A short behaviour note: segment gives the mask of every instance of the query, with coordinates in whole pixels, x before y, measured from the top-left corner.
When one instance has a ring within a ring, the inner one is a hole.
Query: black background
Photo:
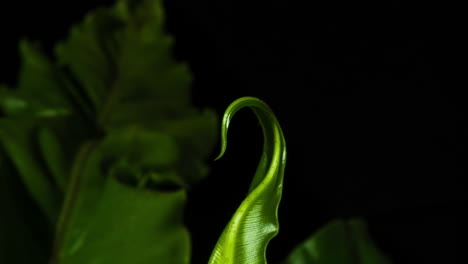
[[[448,84],[454,59],[452,23],[445,18],[446,6],[395,1],[375,1],[379,4],[360,1],[298,1],[166,0],[167,29],[175,38],[174,54],[177,58],[188,62],[194,75],[193,98],[196,106],[213,108],[221,115],[228,104],[238,97],[247,95],[259,97],[268,103],[276,113],[285,133],[288,146],[288,163],[285,177],[284,192],[279,214],[281,226],[279,236],[271,242],[268,252],[271,263],[280,260],[299,242],[331,219],[363,216],[368,220],[370,232],[377,245],[397,263],[461,263],[462,207],[466,197],[466,184],[461,182],[466,170],[462,158],[466,133],[466,122],[463,107],[466,100],[457,88]],[[211,163],[211,176],[190,190],[186,218],[193,237],[193,263],[206,263],[213,246],[227,221],[245,195],[261,151],[261,130],[251,112],[242,110],[232,122],[228,150],[223,160]],[[100,0],[51,3],[42,1],[2,3],[0,10],[1,47],[0,52],[1,82],[14,85],[18,66],[17,43],[20,37],[39,40],[50,53],[53,42],[66,36],[68,27],[97,5],[113,2]]]

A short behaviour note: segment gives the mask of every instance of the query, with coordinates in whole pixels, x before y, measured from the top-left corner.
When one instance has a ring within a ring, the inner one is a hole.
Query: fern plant
[[[174,60],[171,55],[172,38],[164,32],[164,14],[160,0],[119,0],[111,7],[100,7],[88,13],[82,22],[72,27],[67,39],[56,44],[54,58],[46,57],[34,42],[22,40],[19,45],[22,63],[16,88],[0,86],[0,105],[3,115],[0,119],[0,200],[1,211],[0,240],[0,263],[103,264],[117,263],[140,264],[152,263],[179,264],[189,263],[191,243],[189,230],[184,226],[182,217],[188,189],[209,174],[206,160],[212,152],[217,138],[217,119],[213,110],[195,108],[190,101],[191,74],[186,64]],[[278,120],[265,102],[253,97],[243,97],[236,100],[227,109],[221,123],[221,157],[226,149],[228,124],[237,111],[246,107],[254,111],[263,129],[264,141],[262,156],[246,197],[214,246],[209,264],[266,264],[267,243],[279,232],[277,213],[281,198],[286,156],[286,143]],[[288,264],[306,263],[315,264],[388,263],[366,236],[364,222],[358,218],[350,221],[334,221],[300,245],[283,263]],[[23,211],[22,206],[32,202],[34,211]]]

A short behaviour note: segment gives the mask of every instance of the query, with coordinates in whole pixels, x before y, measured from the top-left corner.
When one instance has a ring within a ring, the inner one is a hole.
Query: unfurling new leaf
[[[262,101],[253,97],[243,97],[233,102],[227,109],[223,117],[221,135],[222,139],[221,152],[218,158],[222,156],[226,149],[227,141],[227,132],[231,119],[237,111],[245,107],[251,108],[259,120],[263,130],[264,139],[263,152],[247,196],[233,216],[220,237],[209,260],[209,264],[266,264],[266,249],[269,242],[278,232],[279,226],[277,212],[282,193],[283,178],[286,160],[286,143],[280,126],[271,109]]]

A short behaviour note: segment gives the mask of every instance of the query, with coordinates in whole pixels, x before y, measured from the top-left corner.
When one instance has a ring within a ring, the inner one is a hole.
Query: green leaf
[[[80,86],[75,89],[81,89],[94,110],[97,117],[97,123],[105,131],[130,123],[151,124],[182,117],[191,111],[189,87],[191,79],[187,64],[176,62],[171,55],[172,38],[165,33],[163,24],[164,20],[161,0],[149,0],[129,1],[121,0],[109,8],[102,8],[92,11],[84,18],[84,22],[72,28],[68,39],[56,46],[56,54],[61,67],[68,68]]]
[[[180,174],[176,173],[176,165],[180,157],[179,149],[175,139],[167,134],[134,126],[123,129],[111,134],[103,141],[102,151],[105,155],[102,163],[111,165],[106,168],[111,177],[119,178],[122,181],[138,186],[143,187],[147,181],[151,179],[155,185],[152,189],[158,189],[157,184],[170,183],[177,186],[184,186],[183,179]]]
[[[99,263],[103,264],[112,263],[188,263],[190,256],[189,234],[183,225],[182,218],[183,207],[186,195],[184,190],[180,189],[176,191],[166,192],[133,187],[118,180],[118,177],[102,177],[107,160],[105,152],[108,144],[113,142],[90,143],[80,156],[82,172],[74,172],[84,176],[75,188],[79,190],[69,215],[69,219],[59,231],[56,249],[53,259],[53,263],[71,264],[76,263]]]
[[[191,78],[187,64],[175,61],[171,55],[172,38],[164,32],[164,14],[160,0],[121,0],[111,7],[97,9],[87,14],[82,23],[74,26],[66,40],[56,46],[56,54],[60,67],[68,70],[75,84],[74,89],[94,109],[93,122],[102,134],[111,134],[120,129],[132,126],[143,127],[149,131],[166,133],[175,139],[181,155],[176,166],[180,168],[179,175],[182,179],[172,179],[176,181],[183,182],[187,188],[207,175],[204,159],[211,153],[216,137],[216,116],[212,110],[199,111],[190,104],[190,86]]]
[[[330,222],[294,249],[282,264],[391,264],[390,260],[373,244],[367,232],[364,220],[357,218],[348,221],[340,220],[335,220]]]
[[[99,8],[88,13],[82,22],[71,29],[69,37],[55,46],[55,61],[47,59],[32,42],[22,41],[20,47],[22,64],[17,90],[0,87],[0,108],[6,117],[0,119],[0,143],[32,196],[48,219],[51,226],[57,226],[51,258],[52,263],[188,263],[190,256],[189,235],[182,223],[182,213],[187,188],[207,175],[205,160],[211,152],[216,136],[216,116],[212,110],[199,111],[190,104],[190,74],[187,64],[176,62],[171,55],[172,38],[164,33],[164,18],[161,0],[118,0],[114,6]]]
[[[27,189],[48,219],[51,226],[55,225],[59,212],[63,194],[58,187],[64,183],[53,181],[61,178],[66,179],[65,175],[53,178],[49,169],[55,169],[60,166],[69,165],[72,158],[81,134],[86,133],[86,128],[82,126],[82,121],[73,114],[74,108],[74,103],[67,90],[62,87],[62,79],[52,62],[43,55],[35,45],[23,39],[19,45],[20,54],[22,61],[18,81],[17,89],[10,89],[6,87],[0,87],[0,108],[6,117],[0,118],[0,146],[3,147],[15,166]],[[48,145],[44,145],[38,134],[39,128],[50,125],[54,130],[58,128],[63,140],[61,144],[67,151],[67,155],[60,154],[67,159],[67,163],[60,164],[56,163],[50,164],[51,160],[49,155],[55,155],[48,151],[41,153]]]
[[[92,11],[85,17],[84,22],[73,27],[68,38],[56,47],[56,54],[61,68],[66,70],[75,91],[93,111],[93,122],[100,133],[93,138],[82,141],[80,149],[73,162],[67,190],[56,233],[53,257],[54,263],[116,263],[187,263],[189,259],[189,236],[182,224],[182,212],[186,188],[208,174],[204,162],[214,144],[216,118],[212,111],[201,112],[191,106],[189,88],[191,80],[187,66],[171,59],[171,38],[164,34],[161,0],[129,1],[120,0],[113,6]],[[119,229],[108,229],[114,222],[118,223]],[[136,218],[127,219],[124,214]],[[126,201],[121,208],[122,198]]]
[[[22,63],[21,64],[17,87],[15,91],[3,88],[0,94],[0,106],[5,113],[10,116],[26,115],[30,117],[40,117],[45,118],[50,117],[65,116],[70,114],[72,110],[71,103],[71,99],[66,90],[62,88],[61,78],[51,61],[42,54],[36,45],[23,39],[19,44],[19,50]]]
[[[266,249],[269,242],[278,232],[279,227],[277,213],[282,193],[282,188],[286,157],[286,144],[281,128],[271,109],[262,101],[253,97],[242,97],[231,104],[227,109],[224,115],[221,134],[222,138],[221,152],[218,158],[224,154],[227,143],[227,132],[231,119],[237,111],[245,107],[251,108],[254,112],[262,125],[264,138],[263,153],[248,194],[226,227],[214,248],[208,264],[249,264],[266,263]]]
[[[37,202],[52,226],[58,217],[61,199],[60,195],[50,176],[44,169],[43,164],[36,154],[37,146],[34,141],[35,131],[35,124],[34,120],[25,118],[13,120],[13,119],[2,118],[0,121],[0,146],[7,152],[21,177],[28,190]]]

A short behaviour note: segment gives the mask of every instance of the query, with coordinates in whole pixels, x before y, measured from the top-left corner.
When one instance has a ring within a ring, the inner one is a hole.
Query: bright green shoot
[[[283,178],[286,160],[286,143],[280,125],[270,108],[262,101],[253,97],[242,97],[233,102],[227,109],[222,120],[221,135],[221,152],[217,159],[223,155],[226,149],[228,128],[232,118],[238,110],[247,107],[252,109],[259,120],[263,130],[264,139],[263,152],[256,172],[247,196],[233,216],[223,232],[217,243],[208,264],[266,264],[266,248],[270,240],[278,234],[279,226],[277,213],[282,194]]]

